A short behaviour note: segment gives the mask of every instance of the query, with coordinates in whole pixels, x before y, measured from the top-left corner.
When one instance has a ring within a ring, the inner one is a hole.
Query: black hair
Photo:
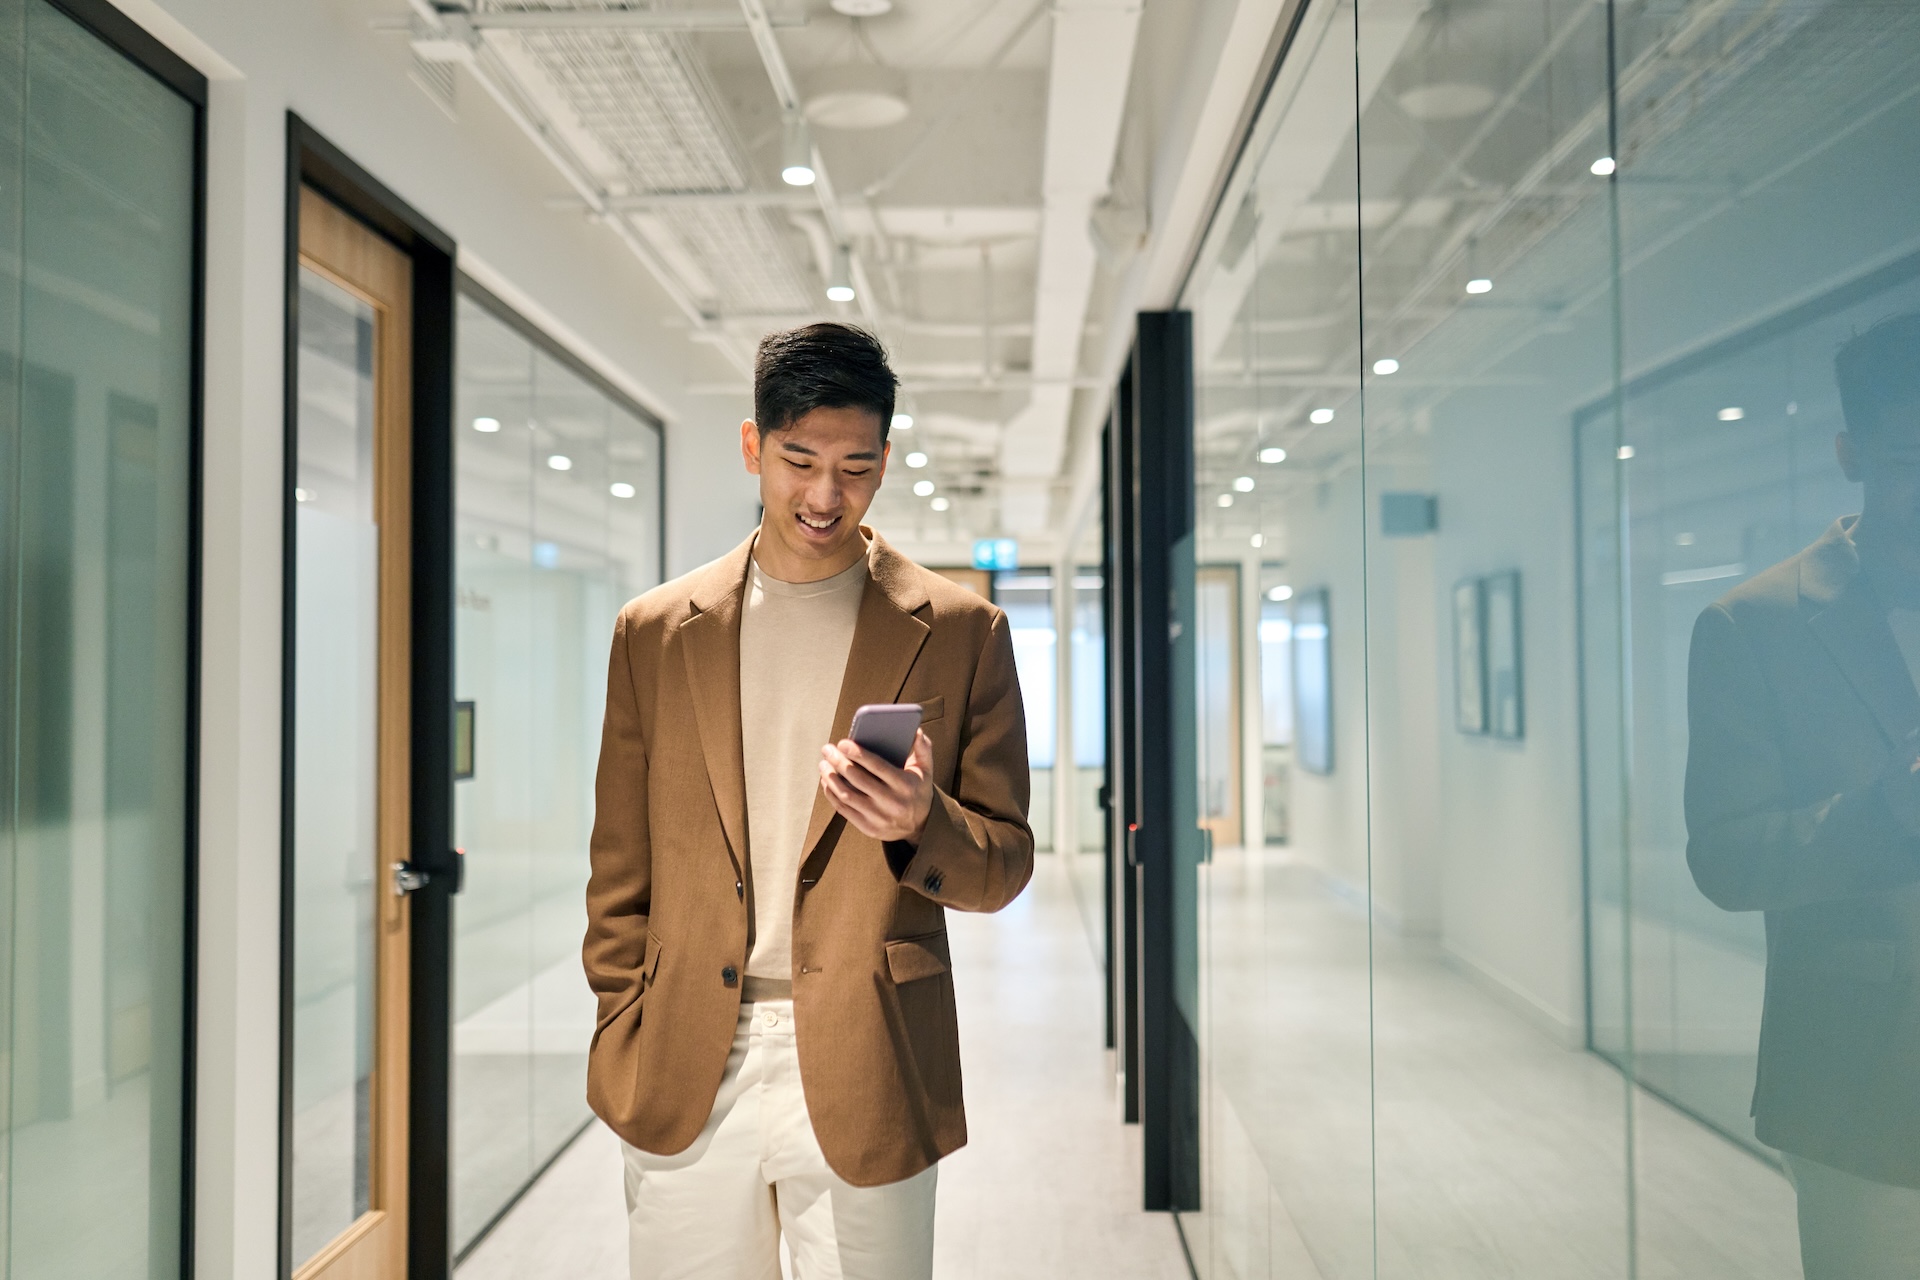
[[[886,442],[894,412],[898,380],[889,365],[886,350],[877,337],[861,327],[838,322],[819,322],[769,334],[757,346],[754,378],[754,413],[760,435],[784,429],[815,408],[853,408],[870,410],[878,415],[882,445]]]
[[[1835,372],[1848,431],[1856,435],[1877,434],[1889,409],[1920,405],[1920,311],[1884,319],[1846,342],[1835,355]]]

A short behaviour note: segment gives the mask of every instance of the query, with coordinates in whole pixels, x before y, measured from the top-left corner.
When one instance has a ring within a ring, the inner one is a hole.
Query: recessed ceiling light
[[[1334,409],[1322,407],[1314,409],[1309,416],[1310,422],[1317,425],[1325,425],[1334,419],[1335,413]]]
[[[1635,450],[1633,446],[1629,445],[1621,445],[1616,451],[1616,458],[1623,461],[1632,459],[1635,455]]]
[[[862,18],[883,16],[893,9],[893,0],[831,0],[831,8],[836,12],[845,16]]]
[[[475,430],[482,433],[498,433],[501,429],[501,424],[496,418],[483,416],[474,418],[472,425]]]
[[[916,496],[925,497],[932,495],[936,487],[934,482],[930,480],[919,480],[913,486],[913,491]]]
[[[908,453],[905,460],[907,467],[917,469],[927,467],[929,460],[928,455],[920,450]]]
[[[943,512],[948,511],[951,505],[948,499],[943,496],[934,498],[930,505],[933,510],[939,512]]]
[[[1259,461],[1264,464],[1277,464],[1285,461],[1287,454],[1284,448],[1270,446],[1260,450],[1258,456]]]
[[[1232,486],[1235,491],[1243,493],[1250,492],[1255,488],[1255,479],[1250,476],[1239,476],[1232,482]]]
[[[610,485],[609,490],[612,496],[622,499],[632,499],[636,494],[636,489],[632,484],[625,482],[615,482]]]
[[[1493,285],[1489,278],[1480,277],[1469,280],[1466,284],[1465,289],[1468,294],[1479,295],[1491,292]]]
[[[555,454],[547,457],[547,465],[550,469],[561,472],[569,471],[573,465],[572,460],[565,455]]]
[[[911,430],[914,425],[914,419],[910,414],[902,412],[894,414],[890,423],[890,429],[896,431]]]
[[[1257,549],[1264,545],[1264,535],[1257,533],[1250,536],[1250,546]]]
[[[1593,161],[1590,166],[1590,172],[1595,175],[1605,177],[1614,174],[1617,168],[1616,162],[1613,157],[1604,156]]]
[[[304,503],[312,501],[314,497],[313,492],[303,487],[296,487],[294,491],[294,497],[297,503]]]
[[[1386,376],[1396,373],[1400,367],[1398,360],[1393,358],[1383,358],[1374,362],[1372,369],[1375,375]]]
[[[1283,602],[1292,598],[1293,590],[1290,585],[1282,584],[1271,588],[1267,594],[1269,599],[1275,602]]]
[[[1744,408],[1737,406],[1729,406],[1718,410],[1717,419],[1723,422],[1731,422],[1743,420],[1745,416]]]
[[[1221,493],[1216,500],[1218,507],[1225,508],[1231,507],[1234,503],[1234,496],[1230,493]]]
[[[1675,541],[1676,545],[1683,546],[1691,546],[1695,544],[1696,540],[1695,534],[1691,532],[1682,532],[1676,535]]]

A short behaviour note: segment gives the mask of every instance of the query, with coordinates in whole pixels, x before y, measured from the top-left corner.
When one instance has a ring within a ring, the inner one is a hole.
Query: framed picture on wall
[[[1485,642],[1485,692],[1487,732],[1500,739],[1519,740],[1524,736],[1520,587],[1519,571],[1508,571],[1482,579],[1482,612]]]
[[[1456,687],[1456,728],[1462,733],[1478,735],[1488,733],[1485,627],[1482,579],[1474,578],[1457,583],[1453,593],[1453,623]]]
[[[1328,590],[1321,588],[1297,593],[1292,601],[1292,645],[1296,758],[1300,768],[1318,775],[1331,775],[1334,765],[1334,736],[1332,706],[1330,606]]]

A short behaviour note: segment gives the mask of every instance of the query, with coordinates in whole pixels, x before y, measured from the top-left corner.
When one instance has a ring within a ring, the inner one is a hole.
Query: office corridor
[[[942,1164],[936,1234],[936,1280],[1176,1280],[1189,1274],[1172,1218],[1139,1211],[1139,1128],[1120,1125],[1109,1056],[1101,1046],[1101,999],[1098,966],[1062,859],[1043,854],[1028,892],[998,916],[949,915],[962,1033],[971,1143]],[[458,1267],[458,1280],[623,1280],[626,1274],[620,1158],[614,1137],[596,1122],[543,1175]]]

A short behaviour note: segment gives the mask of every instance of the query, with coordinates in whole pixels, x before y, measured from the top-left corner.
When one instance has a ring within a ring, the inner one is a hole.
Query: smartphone
[[[896,766],[904,766],[911,753],[922,714],[922,708],[917,704],[870,704],[859,707],[854,714],[849,737],[861,747],[880,756]]]

